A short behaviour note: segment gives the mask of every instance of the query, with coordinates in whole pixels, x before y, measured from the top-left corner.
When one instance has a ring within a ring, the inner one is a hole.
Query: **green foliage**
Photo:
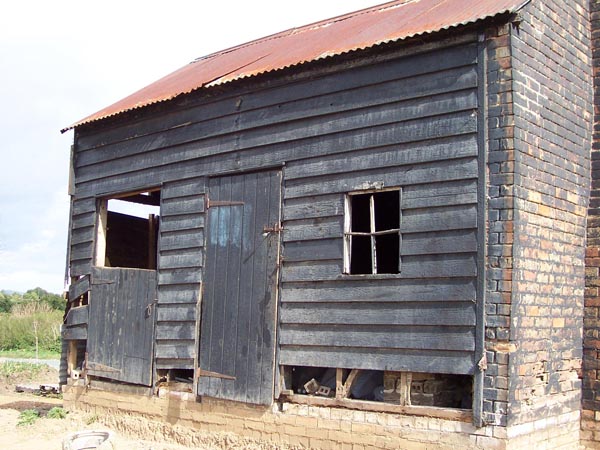
[[[61,407],[54,407],[49,410],[47,414],[47,418],[54,419],[62,419],[66,418],[67,414],[67,412]]]
[[[40,416],[40,412],[34,409],[28,409],[23,411],[19,414],[17,425],[18,426],[32,425]]]
[[[37,287],[22,294],[14,292],[0,291],[0,313],[10,313],[16,306],[34,304],[41,306],[43,305],[49,307],[50,309],[63,311],[65,306],[65,300],[59,295],[48,292],[41,288]]]
[[[22,349],[35,350],[36,346],[36,338],[40,350],[56,352],[60,352],[61,347],[60,334],[60,326],[62,322],[63,313],[37,304],[28,304],[14,307],[11,314],[4,313],[0,314],[0,350],[9,350]]]
[[[0,363],[0,377],[5,378],[14,378],[22,374],[26,374],[33,378],[37,376],[41,371],[43,367],[41,365],[37,364],[22,362],[16,362],[8,361],[6,362]]]

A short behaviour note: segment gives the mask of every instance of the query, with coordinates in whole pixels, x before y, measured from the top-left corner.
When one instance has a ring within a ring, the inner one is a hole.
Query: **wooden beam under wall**
[[[71,378],[73,371],[76,367],[77,359],[77,341],[75,340],[68,341],[67,358],[67,375]]]
[[[422,416],[467,422],[472,421],[473,414],[471,410],[423,406],[409,406],[397,405],[388,403],[349,399],[328,398],[324,397],[304,395],[291,395],[284,398],[292,403],[303,404],[311,406],[340,407],[357,410],[376,412],[387,412],[401,414]]]
[[[156,270],[157,266],[157,259],[156,255],[157,251],[156,243],[157,223],[158,220],[156,215],[152,214],[149,214],[148,221],[148,255],[147,268],[151,270]]]

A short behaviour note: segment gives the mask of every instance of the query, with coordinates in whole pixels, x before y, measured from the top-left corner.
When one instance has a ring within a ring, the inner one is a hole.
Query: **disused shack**
[[[512,220],[512,207],[494,198],[508,182],[496,169],[510,133],[503,128],[502,70],[508,56],[492,50],[503,45],[498,29],[514,34],[528,13],[523,0],[421,0],[394,2],[271,36],[199,59],[151,85],[67,128],[75,130],[72,163],[68,275],[71,283],[64,331],[69,377],[84,376],[88,383],[140,385],[154,392],[160,382],[183,381],[199,396],[263,405],[282,402],[411,413],[411,407],[427,408],[427,414],[506,426],[505,412],[483,407],[498,399],[490,388],[484,395],[485,374],[494,352],[484,346],[502,336],[485,332],[485,325],[509,329],[486,304],[486,297],[501,292],[489,252],[503,235],[502,221]]]

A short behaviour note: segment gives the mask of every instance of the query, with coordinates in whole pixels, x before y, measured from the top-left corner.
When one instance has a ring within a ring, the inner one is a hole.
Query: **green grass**
[[[40,416],[40,412],[34,409],[28,409],[23,411],[19,414],[17,425],[17,426],[21,426],[32,425]]]
[[[0,377],[5,378],[13,378],[25,374],[32,377],[38,376],[44,368],[42,365],[24,362],[14,362],[11,361],[7,362],[0,363]]]
[[[20,349],[4,350],[0,350],[0,358],[13,358],[32,359],[36,358],[36,353],[34,347],[29,349]],[[60,359],[61,355],[59,351],[39,349],[39,359]]]

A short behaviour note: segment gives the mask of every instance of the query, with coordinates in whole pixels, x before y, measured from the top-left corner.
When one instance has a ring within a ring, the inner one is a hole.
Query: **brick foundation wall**
[[[592,32],[594,95],[593,141],[591,153],[592,167],[591,193],[588,212],[587,233],[585,308],[583,354],[582,444],[589,448],[600,448],[600,312],[600,169],[600,100],[597,95],[600,87],[600,0],[590,0],[590,8],[591,28]]]
[[[508,433],[520,427],[528,427],[544,419],[548,427],[559,417],[571,415],[571,436],[544,443],[545,448],[577,448],[579,435],[573,426],[579,419],[581,393],[580,369],[583,318],[584,262],[587,205],[589,193],[589,160],[592,106],[589,23],[587,0],[568,1],[532,1],[520,13],[522,20],[512,31],[515,176],[513,191],[515,208],[510,342],[515,345],[509,361]],[[532,438],[530,444],[542,444],[537,438]]]
[[[100,416],[102,422],[119,431],[135,432],[150,438],[161,440],[163,436],[168,436],[169,442],[190,445],[208,441],[207,433],[232,433],[245,438],[263,442],[276,446],[297,446],[301,448],[366,450],[371,449],[387,449],[422,450],[431,448],[453,450],[470,449],[505,450],[506,428],[490,426],[476,429],[471,423],[425,417],[413,416],[291,404],[275,404],[272,408],[258,407],[237,403],[207,399],[197,403],[192,394],[161,391],[159,396],[150,397],[119,392],[115,393],[78,386],[64,386],[64,406],[70,411],[78,413],[85,412]],[[152,421],[152,426],[138,418]]]

